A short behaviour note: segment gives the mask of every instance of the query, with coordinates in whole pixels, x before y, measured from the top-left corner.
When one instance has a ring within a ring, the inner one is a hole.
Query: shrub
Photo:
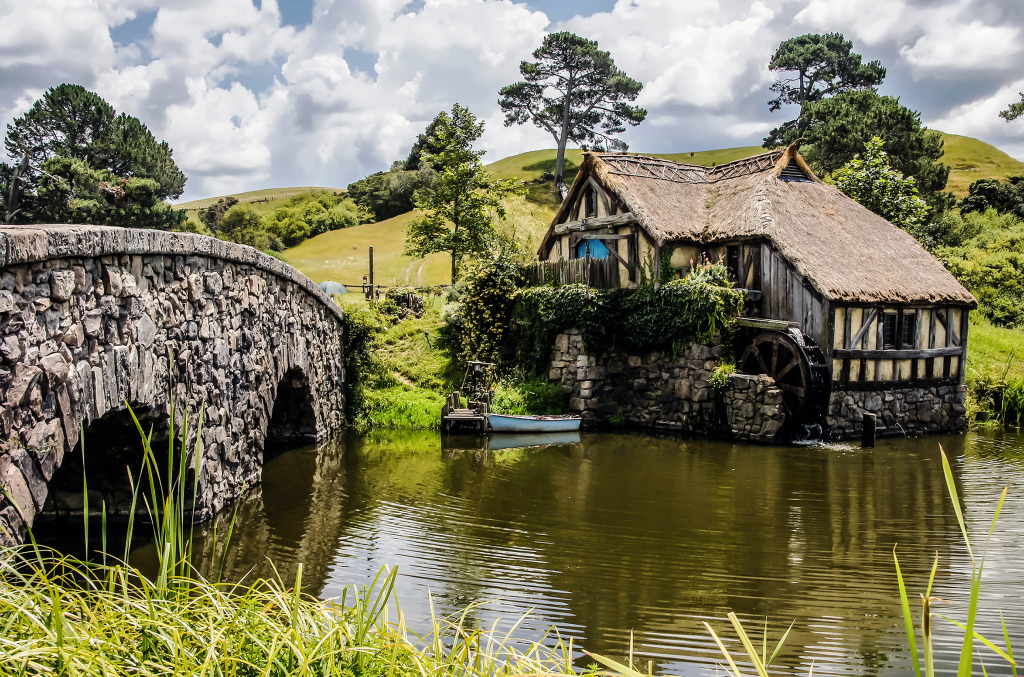
[[[743,294],[731,288],[726,267],[722,263],[704,263],[696,266],[685,279],[675,280],[656,288],[651,284],[643,284],[635,291],[619,290],[597,291],[578,285],[528,288],[520,292],[515,308],[515,330],[514,343],[520,363],[534,371],[541,369],[548,358],[555,335],[573,326],[580,331],[586,345],[597,352],[609,349],[619,349],[636,353],[670,348],[684,339],[710,343],[742,310]]]
[[[499,247],[468,265],[465,277],[465,285],[458,316],[460,325],[459,329],[460,355],[463,359],[496,362],[506,361],[513,353],[510,342],[512,314],[519,287],[523,280],[522,271],[511,248]]]
[[[956,234],[949,241],[961,240],[961,244],[954,246],[940,246],[935,248],[935,253],[959,281],[978,298],[980,313],[996,325],[1013,327],[1024,325],[1024,222],[1010,214],[1001,214],[991,209],[983,213],[970,213],[962,217],[948,216],[942,219],[949,224],[950,231]]]
[[[720,394],[725,392],[729,386],[729,377],[734,374],[736,369],[735,364],[729,363],[722,363],[716,367],[709,378],[709,385],[715,392]]]
[[[509,377],[498,382],[495,386],[492,402],[492,408],[495,413],[517,415],[540,414],[544,415],[563,414],[568,413],[568,395],[559,384],[548,381],[546,377],[542,375],[526,379],[520,377]]]

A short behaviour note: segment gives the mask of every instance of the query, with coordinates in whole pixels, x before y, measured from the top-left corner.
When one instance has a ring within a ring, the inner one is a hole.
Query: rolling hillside
[[[256,208],[268,210],[277,206],[274,201],[313,191],[343,191],[343,188],[314,187],[289,187],[285,188],[275,188],[256,190],[209,198],[200,199],[173,205],[175,208],[190,211],[208,207],[214,204],[223,197],[234,197],[243,203],[255,203]]]
[[[445,255],[433,255],[424,260],[414,260],[403,255],[405,226],[414,214],[406,214],[375,224],[368,224],[323,234],[285,251],[283,258],[316,281],[333,280],[350,284],[359,283],[367,270],[368,247],[373,244],[375,253],[375,281],[380,284],[438,285],[449,282],[449,262]],[[519,178],[527,184],[529,207],[525,225],[521,218],[517,225],[543,234],[561,201],[550,177],[555,165],[555,149],[528,152],[499,160],[486,166],[496,178]],[[981,178],[1000,178],[1024,173],[1024,164],[991,145],[972,138],[943,133],[946,154],[943,161],[952,167],[948,187],[959,197],[966,195],[970,183]],[[653,153],[637,152],[684,163],[708,166],[720,164],[764,152],[759,145],[726,149],[675,153]],[[313,190],[338,190],[327,188],[299,187],[261,190],[235,194],[240,201],[271,200],[254,205],[262,211],[275,208],[274,200]],[[569,150],[566,157],[565,179],[570,184],[582,160],[582,151]],[[217,197],[177,205],[180,209],[195,209],[213,204]]]
[[[368,255],[370,246],[374,246],[374,263],[375,283],[385,285],[409,285],[418,286],[446,284],[450,275],[450,259],[441,253],[418,260],[403,255],[405,226],[417,213],[412,212],[378,223],[366,224],[322,234],[285,251],[283,255],[284,260],[317,282],[331,280],[347,284],[360,284],[363,276],[368,273]]]
[[[953,191],[959,199],[967,195],[970,183],[982,178],[1004,178],[1014,175],[1024,175],[1024,162],[1019,161],[993,146],[974,138],[942,133],[945,153],[943,162],[951,167],[947,190]]]

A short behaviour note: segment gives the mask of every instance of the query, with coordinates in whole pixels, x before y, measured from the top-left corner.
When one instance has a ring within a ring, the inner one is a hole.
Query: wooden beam
[[[847,383],[838,383],[833,386],[833,392],[840,391],[887,391],[900,389],[933,387],[949,385],[956,385],[955,379],[937,377],[939,378],[924,378],[916,380],[866,381],[851,381]]]
[[[588,240],[624,240],[629,239],[632,235],[626,234],[596,233],[581,233],[573,232],[570,237],[573,241]]]
[[[947,347],[945,348],[920,349],[876,350],[852,349],[836,349],[833,354],[836,358],[901,360],[906,359],[921,359],[959,355],[961,354],[961,347]]]
[[[798,327],[798,324],[786,321],[758,318],[738,317],[734,320],[737,325],[742,326],[781,332],[788,332],[790,327]]]
[[[854,337],[849,346],[851,348],[861,345],[862,341],[866,338],[868,332],[878,312],[877,309],[871,309],[865,318],[862,314],[862,326]]]
[[[957,381],[959,385],[965,383],[967,348],[967,343],[969,328],[969,310],[965,308],[961,310],[961,331],[962,339],[960,348],[962,352],[959,357]]]
[[[632,212],[626,212],[609,216],[588,218],[556,225],[553,230],[554,235],[563,235],[571,232],[575,233],[602,229],[604,228],[626,226],[636,224],[637,220]]]

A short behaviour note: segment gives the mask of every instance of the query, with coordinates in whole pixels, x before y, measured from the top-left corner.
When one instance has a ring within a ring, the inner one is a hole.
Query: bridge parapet
[[[11,498],[0,500],[0,543],[19,539],[38,513],[55,509],[50,481],[78,440],[80,428],[125,408],[125,402],[155,419],[168,415],[172,406],[196,420],[203,409],[202,458],[190,461],[199,478],[198,516],[209,517],[260,478],[266,433],[322,438],[343,423],[344,397],[343,311],[308,278],[284,263],[248,247],[193,234],[91,226],[54,226],[0,227],[0,440],[0,484]],[[105,441],[93,439],[86,448],[90,457]],[[274,407],[280,396],[288,398],[288,406]]]

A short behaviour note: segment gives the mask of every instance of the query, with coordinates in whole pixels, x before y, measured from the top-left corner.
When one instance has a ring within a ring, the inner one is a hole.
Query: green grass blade
[[[961,508],[958,494],[955,485],[950,464],[944,450],[940,444],[939,446],[943,469],[948,491],[951,498],[955,513],[968,553],[973,561],[974,555],[972,551]]]
[[[80,431],[80,448],[82,463],[83,508],[83,527],[85,555],[88,559],[89,547],[89,513],[88,486],[86,468],[84,426]]]
[[[729,612],[728,617],[739,637],[745,649],[760,677],[769,677],[766,668],[759,658],[756,649],[743,628],[738,618],[734,612]]]
[[[765,663],[765,667],[770,667],[783,647],[796,621],[793,621],[779,640],[772,654]],[[767,642],[767,631],[765,636]]]
[[[973,637],[978,640],[1009,663],[1016,668],[1017,666],[1015,661],[1012,657],[1011,652],[1004,651],[987,638],[976,631],[972,631]],[[963,630],[967,631],[967,626],[952,618],[945,616],[940,616],[945,620],[957,626]],[[1008,636],[1006,636],[1007,641],[1008,643]],[[1009,647],[1009,643],[1006,645]]]
[[[921,677],[921,671],[920,664],[915,636],[914,625],[907,592],[904,580],[896,553],[896,546],[894,546],[893,553],[900,599],[907,639],[913,663],[914,673],[916,677]]]
[[[584,653],[599,663],[626,677],[647,677],[647,676],[631,667],[625,665],[606,657],[586,651]]]
[[[727,661],[731,670],[733,677],[742,677],[742,676],[731,655],[719,637],[707,622],[705,620],[704,625],[723,654]]]
[[[1013,666],[1013,675],[1016,677],[1017,673],[1017,665],[1013,655],[1012,646],[1004,616],[1002,612],[1000,612],[1000,617],[1007,653]]]

